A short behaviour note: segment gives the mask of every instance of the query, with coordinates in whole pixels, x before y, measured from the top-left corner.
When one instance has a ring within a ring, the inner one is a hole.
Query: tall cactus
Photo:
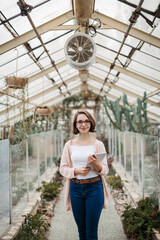
[[[136,132],[136,128],[137,128],[135,120],[135,115],[133,115],[133,113],[135,114],[136,112],[134,108],[135,107],[130,106],[128,102],[127,95],[123,93],[123,111],[126,121],[128,122],[129,130],[130,131]]]
[[[138,97],[137,102],[137,113],[139,121],[139,131],[142,133],[147,134],[147,126],[148,122],[147,111],[147,103],[145,102],[146,96],[146,92],[144,92],[144,96],[142,100],[141,101]]]
[[[138,97],[137,102],[137,107],[134,107],[128,103],[127,95],[125,94],[123,94],[123,105],[121,108],[119,102],[121,98],[122,97],[119,98],[115,101],[109,101],[105,95],[105,98],[104,105],[106,113],[114,127],[119,129],[121,130],[122,123],[121,125],[122,118],[123,114],[129,126],[129,131],[137,132],[145,134],[147,134],[148,117],[147,116],[147,103],[145,102],[146,98],[146,92],[144,92],[144,95],[142,100],[141,101]],[[114,116],[114,120],[110,115],[109,112],[109,108],[113,112]]]
[[[105,98],[104,104],[105,110],[107,115],[114,127],[120,130],[121,130],[122,113],[122,110],[120,106],[119,102],[121,98],[118,98],[115,102],[111,101],[108,100],[106,95]],[[113,113],[114,114],[114,118],[113,120],[108,110],[110,109]]]

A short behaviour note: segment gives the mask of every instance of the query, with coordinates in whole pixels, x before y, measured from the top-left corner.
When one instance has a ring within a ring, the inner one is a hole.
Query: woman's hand
[[[94,167],[98,162],[98,160],[96,155],[89,155],[87,160],[89,164],[93,165]]]
[[[88,163],[94,166],[95,170],[99,173],[100,173],[102,169],[102,165],[98,162],[98,159],[96,155],[89,155],[88,160],[87,158]]]
[[[91,169],[92,168],[86,167],[88,168],[84,167],[80,167],[82,168],[75,168],[74,171],[74,175],[78,175],[79,174],[83,176],[87,175]]]

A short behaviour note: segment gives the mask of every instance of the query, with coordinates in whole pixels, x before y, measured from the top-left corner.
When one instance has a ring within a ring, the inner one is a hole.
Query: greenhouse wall
[[[0,237],[8,227],[10,223],[14,223],[26,205],[27,202],[31,201],[32,198],[37,188],[41,186],[41,182],[47,177],[48,172],[51,172],[56,165],[62,153],[63,145],[64,145],[63,134],[60,130],[53,130],[55,131],[44,132],[32,135],[27,136],[26,140],[21,142],[16,145],[10,145],[8,140],[4,140],[0,141],[0,204]],[[10,168],[10,172],[9,169],[9,163],[11,161]],[[9,156],[11,160],[9,162]]]
[[[145,135],[131,132],[122,132],[116,129],[110,128],[108,129],[109,143],[109,151],[111,155],[114,155],[115,162],[119,163],[119,166],[125,175],[128,181],[131,183],[135,190],[141,198],[147,197],[151,197],[158,200],[158,188],[159,156],[158,141],[158,137],[149,135]]]
[[[10,201],[9,196],[10,190],[9,192],[10,187],[9,170],[9,139],[0,141],[0,233],[1,233],[8,227],[10,219]]]

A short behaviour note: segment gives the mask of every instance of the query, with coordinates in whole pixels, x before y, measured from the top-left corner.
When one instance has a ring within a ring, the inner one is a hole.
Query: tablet
[[[106,152],[102,153],[96,153],[95,155],[97,156],[99,164],[101,161],[102,161],[107,154]],[[86,167],[91,167],[91,170],[94,168],[91,164],[87,163]]]
[[[98,159],[98,162],[101,162],[103,160],[107,153],[105,152],[103,153],[97,153],[96,155]]]

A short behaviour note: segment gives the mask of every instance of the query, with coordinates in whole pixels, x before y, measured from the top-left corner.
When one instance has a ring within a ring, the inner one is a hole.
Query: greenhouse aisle
[[[59,201],[58,201],[56,205],[54,217],[52,219],[51,226],[48,239],[51,240],[78,240],[78,237],[77,228],[73,218],[72,213],[65,210],[64,203],[64,201],[65,185],[60,195]],[[119,217],[114,206],[114,201],[111,195],[109,193],[110,197],[109,204],[107,209],[102,211],[102,213],[99,225],[99,240],[125,240],[127,239],[123,231],[122,225]]]

